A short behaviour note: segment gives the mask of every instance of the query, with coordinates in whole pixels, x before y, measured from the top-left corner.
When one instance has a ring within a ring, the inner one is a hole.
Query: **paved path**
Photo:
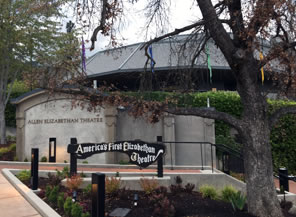
[[[41,215],[28,203],[12,185],[8,182],[4,176],[0,172],[0,217],[41,217]]]

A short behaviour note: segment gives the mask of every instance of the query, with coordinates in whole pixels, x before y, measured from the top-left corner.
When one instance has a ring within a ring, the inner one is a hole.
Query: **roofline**
[[[144,68],[135,68],[133,69],[113,70],[111,71],[101,73],[97,73],[90,75],[86,76],[89,78],[97,77],[100,76],[111,75],[119,73],[139,72],[143,71]],[[188,69],[192,68],[197,69],[206,69],[209,67],[206,65],[196,65],[192,67],[191,65],[186,65],[188,66],[181,66],[183,67],[178,66],[166,67],[155,67],[154,70],[157,71],[173,70],[182,69]],[[211,68],[215,70],[231,70],[231,68],[227,66],[212,66]]]
[[[45,92],[46,92],[46,90],[41,88],[36,88],[38,89],[35,89],[20,96],[16,98],[11,99],[10,102],[12,104],[18,104],[28,99],[29,98],[42,94]]]

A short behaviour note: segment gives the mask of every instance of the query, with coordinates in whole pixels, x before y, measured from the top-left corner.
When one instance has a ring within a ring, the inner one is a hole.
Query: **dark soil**
[[[155,203],[155,199],[158,196],[147,195],[142,191],[135,191],[122,189],[111,195],[106,193],[105,207],[106,217],[116,208],[127,208],[132,209],[126,217],[161,217],[168,216],[167,213],[170,212],[173,206],[174,216],[179,217],[187,216],[194,217],[255,217],[246,212],[246,209],[242,211],[234,211],[230,203],[224,202],[220,200],[212,200],[208,198],[203,198],[199,192],[194,192],[188,193],[184,191],[176,194],[168,193],[165,194],[169,202],[167,203],[162,200],[158,200],[162,202]],[[84,212],[88,212],[91,213],[91,199],[90,194],[86,194],[79,190],[77,194],[77,201],[83,208]],[[48,182],[49,179],[39,178],[39,188],[43,189],[39,195],[43,200],[48,203],[44,193],[44,189]],[[73,195],[64,186],[60,186],[60,191],[66,192],[65,197]],[[60,215],[65,216],[63,210],[58,209],[55,205],[51,204],[51,205]],[[285,217],[296,217],[295,215],[289,214],[286,210],[282,209]],[[138,194],[138,203],[135,207],[133,201],[135,194]],[[161,206],[164,209],[156,209]]]

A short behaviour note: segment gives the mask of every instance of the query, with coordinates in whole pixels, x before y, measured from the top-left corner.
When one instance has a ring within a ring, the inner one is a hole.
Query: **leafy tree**
[[[10,97],[11,89],[13,85],[8,86],[9,83],[13,83],[20,73],[24,73],[24,79],[29,82],[31,88],[41,85],[45,86],[52,85],[57,85],[65,79],[66,73],[75,72],[76,63],[73,63],[77,54],[77,43],[69,43],[69,40],[73,41],[73,34],[61,33],[61,26],[58,21],[63,16],[61,12],[61,6],[68,1],[58,0],[2,0],[0,3],[0,51],[0,110],[0,144],[6,144],[5,131],[6,131],[5,120],[5,115],[4,111]]]
[[[191,31],[189,38],[199,37],[194,50],[192,63],[204,49],[208,40],[213,40],[223,54],[236,80],[237,90],[243,107],[243,111],[240,117],[210,109],[194,108],[183,108],[167,107],[155,102],[149,103],[141,101],[130,101],[126,97],[112,95],[111,97],[101,96],[100,99],[92,97],[92,101],[105,101],[115,104],[128,104],[136,115],[141,115],[150,110],[154,110],[154,116],[151,120],[156,120],[163,111],[181,115],[191,115],[214,119],[225,122],[236,129],[242,139],[246,176],[248,208],[249,212],[260,217],[283,217],[274,187],[270,135],[271,131],[281,116],[290,113],[296,113],[296,106],[290,106],[279,108],[270,114],[267,101],[267,92],[262,89],[261,78],[261,67],[266,71],[285,94],[293,94],[295,90],[295,61],[296,31],[295,27],[296,9],[295,1],[291,0],[197,0],[192,2],[197,15],[201,15],[201,19],[197,19],[189,25],[157,37],[147,42],[144,47],[146,52],[147,59],[153,60],[148,53],[148,48],[150,44],[186,31]],[[116,27],[123,15],[124,6],[126,2],[118,0],[102,0],[92,1],[76,0],[78,14],[82,22],[87,22],[87,17],[91,18],[94,11],[99,15],[97,25],[91,38],[92,48],[94,48],[98,33],[111,37],[111,42],[116,41]],[[147,29],[154,23],[156,27],[163,27],[163,23],[168,7],[167,1],[157,0],[130,0],[129,3],[146,2]],[[269,48],[262,57],[261,52],[262,39],[267,42]]]

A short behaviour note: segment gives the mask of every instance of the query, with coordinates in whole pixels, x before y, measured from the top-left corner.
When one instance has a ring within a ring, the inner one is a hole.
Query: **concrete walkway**
[[[41,217],[41,216],[20,194],[6,179],[2,174],[1,172],[0,175],[0,216],[3,217]]]

